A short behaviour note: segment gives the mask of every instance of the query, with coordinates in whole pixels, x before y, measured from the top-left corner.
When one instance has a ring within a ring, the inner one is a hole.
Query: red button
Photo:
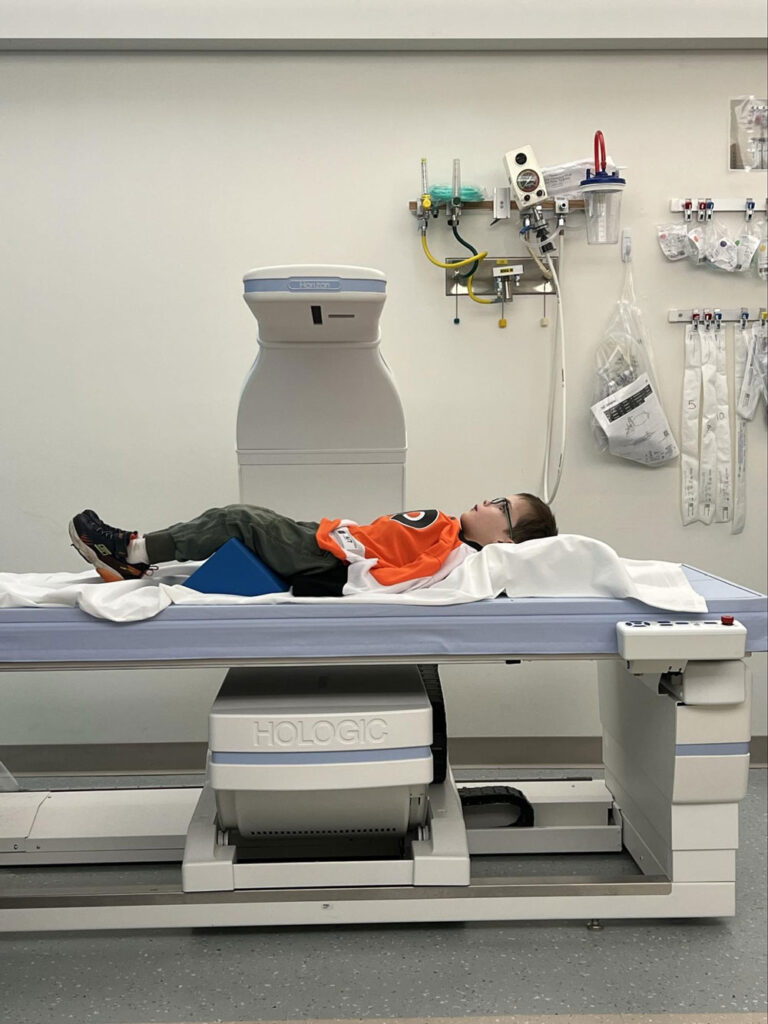
[[[721,615],[721,622],[723,625],[730,626],[734,624],[734,615]]]

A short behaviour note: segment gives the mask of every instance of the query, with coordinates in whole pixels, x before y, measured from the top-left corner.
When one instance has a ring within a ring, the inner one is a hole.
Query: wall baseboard
[[[449,755],[453,766],[472,767],[545,767],[602,766],[602,741],[600,736],[586,737],[457,737],[449,741]]]
[[[204,772],[206,759],[206,743],[184,743],[88,744],[50,745],[11,745],[0,747],[0,762],[14,775],[178,774]],[[449,740],[449,756],[454,767],[538,767],[545,768],[600,767],[602,763],[600,736],[584,737],[459,737]],[[754,736],[750,747],[752,767],[766,767],[768,763],[768,736]]]
[[[0,747],[0,762],[14,775],[34,775],[163,774],[201,773],[205,771],[207,744],[203,742],[184,743],[69,744],[21,745]]]

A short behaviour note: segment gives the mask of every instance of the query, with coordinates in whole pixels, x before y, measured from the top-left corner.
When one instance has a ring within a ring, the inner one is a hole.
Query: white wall
[[[755,277],[719,274],[663,261],[654,236],[674,195],[766,196],[765,176],[727,171],[729,97],[764,91],[765,61],[761,53],[671,53],[601,54],[21,54],[0,56],[0,123],[6,156],[0,174],[0,299],[2,311],[0,567],[12,571],[81,570],[82,564],[68,546],[65,523],[81,507],[95,507],[108,521],[131,528],[156,529],[237,497],[234,423],[239,389],[255,352],[255,324],[241,297],[241,274],[253,266],[286,262],[349,262],[383,268],[390,278],[382,347],[401,388],[409,432],[407,503],[458,512],[486,495],[540,487],[549,335],[538,326],[539,300],[519,298],[499,331],[494,310],[466,304],[457,328],[440,272],[424,260],[408,204],[418,190],[420,156],[429,156],[433,180],[449,178],[451,158],[461,156],[465,181],[503,185],[502,153],[529,142],[544,165],[590,155],[595,128],[604,130],[611,155],[628,169],[623,221],[633,230],[636,289],[654,338],[663,394],[672,422],[679,423],[683,330],[666,322],[672,307],[754,305],[765,299]],[[732,537],[727,526],[680,526],[678,465],[648,471],[597,453],[587,424],[594,350],[621,287],[623,270],[616,247],[586,247],[579,217],[572,216],[563,285],[568,319],[569,447],[564,478],[555,506],[562,531],[596,535],[627,557],[681,560],[762,591],[766,585],[766,431],[762,412],[750,426],[748,518],[744,534]],[[0,744],[204,739],[207,708],[219,673],[10,674],[0,681]],[[592,667],[577,664],[446,671],[454,735],[589,735],[598,733]],[[466,215],[464,233],[496,255],[518,252],[510,226],[488,229],[486,216]],[[754,732],[765,733],[765,657],[759,656]],[[430,230],[430,244],[440,256],[458,251],[443,222]],[[500,726],[497,698],[511,717]]]

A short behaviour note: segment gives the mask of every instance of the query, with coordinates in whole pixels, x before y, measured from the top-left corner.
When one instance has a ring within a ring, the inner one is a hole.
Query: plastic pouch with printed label
[[[736,240],[731,234],[727,226],[720,221],[714,219],[706,225],[704,235],[705,257],[710,264],[719,269],[728,272],[735,272],[739,265],[739,246]]]
[[[663,408],[657,386],[649,336],[635,297],[631,267],[628,262],[622,294],[596,352],[596,372],[591,417],[593,434],[598,450],[651,467],[659,466],[679,456],[679,449]]]
[[[688,230],[684,223],[657,225],[657,237],[662,253],[668,261],[677,261],[687,258],[690,254],[691,242],[688,236]]]
[[[759,227],[750,225],[744,227],[734,240],[737,247],[737,264],[735,268],[736,272],[744,272],[750,268],[756,252],[758,252],[761,242]]]
[[[710,237],[709,224],[704,223],[695,225],[689,229],[687,235],[689,244],[688,249],[688,256],[695,265],[701,265],[707,263],[707,253],[710,242]]]

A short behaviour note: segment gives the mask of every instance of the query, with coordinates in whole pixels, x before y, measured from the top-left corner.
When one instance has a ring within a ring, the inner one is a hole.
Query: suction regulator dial
[[[527,168],[520,171],[516,177],[516,185],[518,190],[523,193],[533,193],[538,189],[540,182],[540,178],[538,173],[531,169]]]

